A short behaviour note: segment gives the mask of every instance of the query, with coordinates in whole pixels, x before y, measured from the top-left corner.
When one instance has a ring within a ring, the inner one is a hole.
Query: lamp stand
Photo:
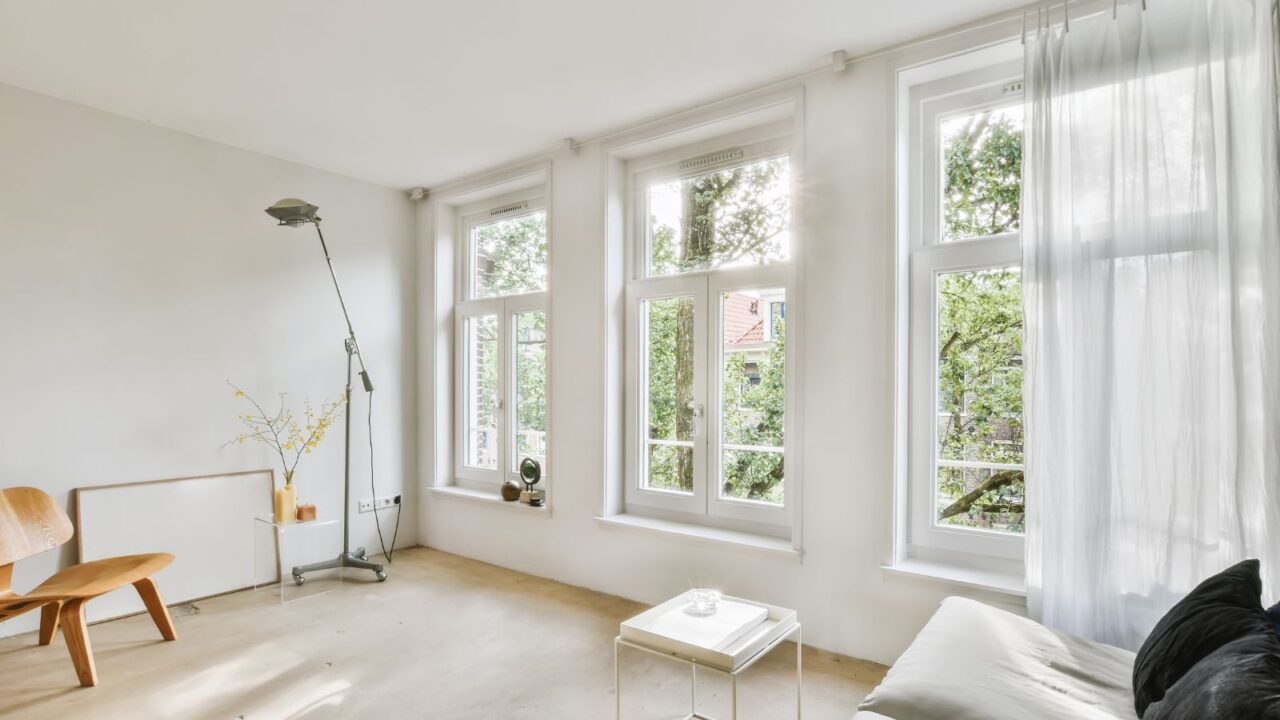
[[[364,547],[351,551],[349,545],[350,495],[351,406],[353,358],[360,358],[362,382],[366,392],[373,392],[372,384],[364,365],[354,333],[320,226],[320,219],[316,217],[314,223],[348,327],[348,337],[343,341],[347,357],[345,387],[344,488],[343,550],[336,558],[292,568],[292,576],[295,584],[303,585],[306,573],[337,568],[351,568],[372,570],[379,582],[387,580],[387,575],[382,564],[369,561]]]

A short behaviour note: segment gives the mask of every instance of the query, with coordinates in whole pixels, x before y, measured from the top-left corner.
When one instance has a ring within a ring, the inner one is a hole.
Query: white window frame
[[[800,480],[797,461],[796,357],[799,333],[789,321],[784,374],[785,409],[784,460],[787,468],[781,505],[720,496],[718,488],[723,452],[719,413],[713,410],[721,407],[720,375],[723,365],[723,335],[720,297],[726,290],[784,289],[790,319],[794,302],[796,263],[796,161],[789,137],[751,137],[750,133],[721,138],[630,161],[627,167],[628,196],[625,370],[624,504],[627,512],[766,534],[784,535],[792,527]],[[776,157],[788,157],[791,168],[791,238],[788,259],[767,265],[704,270],[648,277],[648,189],[651,185],[727,169]],[[701,407],[695,421],[693,494],[687,494],[643,487],[648,438],[645,431],[646,326],[640,313],[644,301],[691,295],[694,307],[694,402]],[[734,150],[732,158],[681,171],[680,162],[726,151]]]
[[[455,303],[454,341],[455,355],[454,410],[455,422],[454,474],[457,485],[477,490],[494,491],[506,480],[519,481],[517,449],[516,362],[515,314],[539,310],[547,316],[548,343],[550,326],[548,290],[535,292],[473,299],[475,250],[472,243],[472,229],[493,222],[549,211],[545,196],[517,194],[488,200],[464,207],[459,211],[457,296]],[[466,335],[468,318],[494,314],[497,319],[497,354],[499,359],[497,387],[499,402],[497,417],[499,451],[495,470],[478,468],[467,465],[467,377],[469,348]],[[543,483],[549,480],[549,468],[543,463]],[[550,435],[550,405],[548,397],[547,424]],[[550,372],[550,355],[548,351],[547,363],[548,383]],[[514,206],[520,207],[507,212],[500,211]]]
[[[1026,542],[1023,535],[975,528],[943,525],[936,520],[938,402],[937,397],[938,279],[945,273],[1021,266],[1020,232],[942,242],[942,149],[938,133],[942,121],[949,117],[1021,103],[1022,70],[1017,62],[1004,62],[929,82],[923,98],[912,97],[909,107],[909,194],[907,360],[907,554],[922,560],[956,562],[970,560],[1021,563]],[[947,463],[985,467],[989,463]]]

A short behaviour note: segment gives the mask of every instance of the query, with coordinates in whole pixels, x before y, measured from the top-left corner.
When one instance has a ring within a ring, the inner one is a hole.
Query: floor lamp
[[[351,423],[350,407],[353,358],[359,360],[361,380],[366,393],[372,393],[373,386],[361,354],[320,226],[321,220],[316,214],[318,207],[295,198],[287,198],[279,201],[265,211],[278,221],[280,226],[296,227],[309,223],[315,226],[348,329],[348,337],[343,341],[347,359],[345,394],[344,487],[343,551],[334,559],[311,564],[293,567],[292,576],[295,583],[300,585],[304,583],[306,573],[329,569],[347,567],[372,570],[378,581],[386,581],[387,575],[382,564],[369,561],[364,547],[351,551],[349,545]]]

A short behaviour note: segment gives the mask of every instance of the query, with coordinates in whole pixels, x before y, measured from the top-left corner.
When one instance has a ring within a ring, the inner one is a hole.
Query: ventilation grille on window
[[[743,151],[739,148],[728,150],[706,155],[681,162],[679,166],[681,170],[694,169],[722,163],[738,159],[743,157]]]
[[[508,214],[526,209],[528,206],[528,202],[522,202],[504,206],[493,210],[489,213],[491,217]]]

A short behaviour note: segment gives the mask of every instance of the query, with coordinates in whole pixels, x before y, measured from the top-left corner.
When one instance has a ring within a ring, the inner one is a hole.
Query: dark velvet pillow
[[[1170,610],[1157,624],[1136,655],[1133,679],[1136,712],[1141,718],[1150,704],[1160,700],[1171,687],[1198,662],[1232,640],[1259,633],[1274,634],[1273,626],[1261,604],[1261,584],[1258,559],[1243,561],[1205,580]]]
[[[1278,603],[1267,610],[1267,614],[1275,627],[1277,633],[1280,633],[1280,603]]]
[[[1210,719],[1253,720],[1280,720],[1280,638],[1272,631],[1247,636],[1226,644],[1200,661],[1168,690],[1163,699],[1150,705],[1143,720],[1206,720]]]

